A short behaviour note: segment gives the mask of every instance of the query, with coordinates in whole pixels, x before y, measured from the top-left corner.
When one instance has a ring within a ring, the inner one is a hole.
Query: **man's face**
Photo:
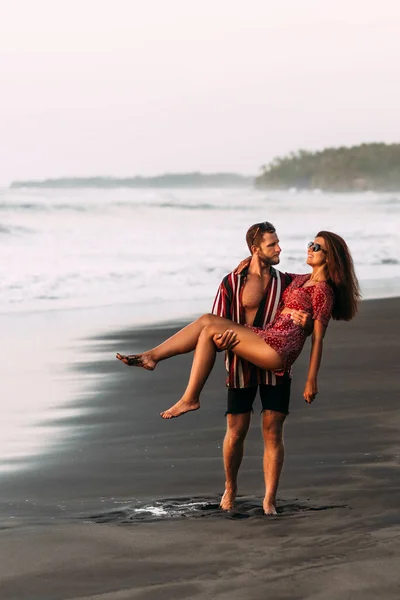
[[[266,266],[277,265],[280,261],[280,257],[281,249],[279,245],[279,241],[278,237],[276,233],[264,233],[260,244],[254,252]]]

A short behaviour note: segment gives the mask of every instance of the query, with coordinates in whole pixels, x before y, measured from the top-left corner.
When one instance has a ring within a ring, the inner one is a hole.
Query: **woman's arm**
[[[323,344],[323,340],[326,331],[326,327],[320,320],[314,320],[314,328],[312,336],[312,346],[310,356],[308,375],[303,395],[306,402],[311,404],[318,392],[317,377],[322,358]]]

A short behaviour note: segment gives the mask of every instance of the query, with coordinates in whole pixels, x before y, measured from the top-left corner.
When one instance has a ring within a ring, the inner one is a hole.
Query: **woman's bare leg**
[[[199,336],[195,352],[188,384],[184,394],[180,400],[172,407],[168,410],[161,413],[161,416],[166,419],[177,417],[187,412],[200,409],[200,400],[199,402],[200,393],[215,363],[216,349],[212,339],[208,334],[206,326]]]
[[[165,419],[177,417],[189,411],[197,410],[200,406],[200,394],[215,362],[216,350],[213,340],[213,336],[218,333],[223,333],[219,321],[215,321],[204,327],[198,339],[191,372],[187,387],[181,399],[169,409],[160,414]],[[239,343],[231,350],[242,358],[266,370],[280,370],[283,366],[282,360],[278,353],[274,350],[250,329],[231,323],[231,329],[238,331]]]
[[[182,329],[158,346],[141,354],[127,356],[117,353],[117,358],[129,366],[141,366],[148,370],[153,370],[159,361],[181,354],[193,351],[196,347],[198,339],[204,327],[212,321],[216,319],[226,324],[221,324],[225,331],[231,325],[235,325],[232,321],[213,315],[206,314],[197,319]]]
[[[117,353],[116,357],[129,366],[139,366],[149,370],[154,370],[158,362],[180,354],[188,353],[195,349],[200,335],[205,326],[212,325],[216,327],[215,333],[222,333],[230,328],[237,333],[245,331],[249,333],[249,329],[230,320],[211,314],[205,314],[194,321],[154,348],[141,354],[128,356]],[[253,333],[256,338],[257,336]]]
[[[241,342],[232,350],[237,354],[262,368],[275,369],[283,368],[281,360],[278,366],[273,366],[263,367],[266,360],[268,365],[280,356],[271,348],[273,354],[268,359],[261,349],[268,347],[255,333],[248,328],[232,321],[212,314],[205,314],[176,333],[158,346],[141,354],[128,356],[117,354],[117,358],[126,364],[130,365],[141,366],[150,370],[153,370],[158,362],[177,355],[193,351],[196,347],[200,335],[205,327],[210,327],[212,332],[211,337],[217,333],[221,334],[229,329],[235,332]],[[255,359],[255,360],[242,356],[241,351]],[[247,340],[246,346],[242,346],[245,340]],[[253,349],[251,342],[256,345]]]

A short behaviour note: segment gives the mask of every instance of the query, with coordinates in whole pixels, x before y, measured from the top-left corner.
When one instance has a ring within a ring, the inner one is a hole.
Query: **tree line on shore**
[[[260,175],[253,177],[228,172],[212,173],[191,172],[187,173],[172,173],[150,177],[139,176],[122,178],[110,177],[81,177],[57,178],[38,181],[14,181],[10,186],[14,188],[30,187],[45,188],[105,188],[128,187],[138,188],[209,187],[249,187],[253,185],[259,189],[288,189],[295,188],[299,190],[316,189],[337,192],[372,190],[383,191],[400,191],[400,144],[369,143],[351,147],[328,148],[318,151],[299,150],[274,159],[262,167]]]
[[[318,189],[337,192],[370,190],[385,191],[400,190],[400,144],[371,143],[350,147],[327,148],[321,151],[312,152],[305,150],[300,150],[281,157],[276,158],[261,168],[261,173],[255,180],[255,187],[262,189]]]
[[[162,188],[185,187],[227,187],[248,186],[252,184],[253,178],[234,173],[213,173],[209,174],[198,172],[192,172],[190,173],[172,173],[150,177],[144,177],[140,176],[121,178],[96,176],[98,177],[80,177],[56,178],[37,181],[31,180],[24,180],[12,182],[10,187],[15,188],[31,187],[46,188],[114,188],[118,187],[137,188]]]

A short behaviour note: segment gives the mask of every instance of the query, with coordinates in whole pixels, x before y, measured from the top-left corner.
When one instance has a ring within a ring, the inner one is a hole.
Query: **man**
[[[236,338],[233,333],[227,332],[213,339],[219,350],[227,350],[226,357],[228,397],[227,416],[227,429],[223,446],[224,469],[226,478],[225,489],[220,505],[223,510],[232,510],[237,492],[237,476],[243,458],[244,442],[249,428],[253,403],[259,389],[262,405],[262,430],[264,442],[264,452],[263,465],[265,484],[264,511],[266,515],[276,514],[276,496],[284,458],[283,427],[288,412],[290,395],[290,372],[280,377],[269,371],[264,371],[241,359],[228,350],[235,345]],[[275,228],[271,223],[265,222],[252,225],[246,233],[246,241],[251,253],[250,263],[239,273],[235,271],[226,276],[220,284],[213,306],[213,314],[228,318],[241,324],[247,324],[262,328],[274,320],[282,293],[291,280],[291,276],[280,272],[273,267],[279,263],[281,250]],[[294,311],[292,318],[302,327],[311,331],[312,321],[305,311]]]

